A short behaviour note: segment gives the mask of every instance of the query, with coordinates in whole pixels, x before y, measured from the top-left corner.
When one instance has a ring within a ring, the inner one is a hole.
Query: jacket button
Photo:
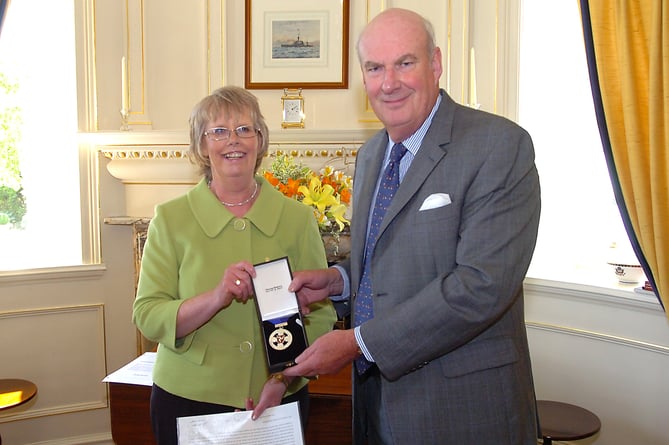
[[[240,343],[239,348],[240,352],[244,353],[252,351],[253,347],[253,344],[249,341],[244,341]]]
[[[246,224],[245,220],[241,219],[236,219],[233,224],[233,228],[238,231],[241,231],[245,230]]]

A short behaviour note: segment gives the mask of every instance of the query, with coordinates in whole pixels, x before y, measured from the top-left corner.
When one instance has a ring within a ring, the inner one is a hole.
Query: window
[[[543,2],[526,1],[522,3],[520,45],[519,107],[519,123],[531,133],[535,145],[537,166],[542,186],[542,212],[538,242],[528,276],[582,284],[617,285],[607,261],[639,264],[630,247],[614,197],[599,135],[590,88],[578,2],[552,2],[548,8]]]
[[[0,117],[10,113],[10,129],[0,134],[0,185],[6,193],[10,188],[21,193],[25,199],[25,214],[21,220],[14,213],[11,224],[0,224],[0,271],[76,265],[82,264],[82,226],[79,162],[79,150],[77,142],[77,111],[74,2],[55,2],[51,0],[23,0],[10,3],[0,37]],[[6,141],[11,134],[17,135],[16,141]],[[0,215],[1,219],[6,223],[8,218]],[[6,86],[16,86],[15,92]],[[7,159],[18,160],[17,165]],[[14,148],[18,156],[12,155]]]

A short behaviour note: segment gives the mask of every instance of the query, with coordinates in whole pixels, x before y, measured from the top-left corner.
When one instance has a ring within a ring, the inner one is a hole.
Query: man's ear
[[[432,69],[434,73],[436,81],[438,82],[443,72],[442,59],[441,51],[439,47],[435,47],[433,52],[431,64],[432,64]]]

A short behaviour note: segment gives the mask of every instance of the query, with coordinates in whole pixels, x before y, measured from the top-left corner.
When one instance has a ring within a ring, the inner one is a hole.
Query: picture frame
[[[250,89],[348,89],[349,47],[349,22],[350,0],[321,0],[313,2],[306,2],[299,0],[245,0],[245,88]]]

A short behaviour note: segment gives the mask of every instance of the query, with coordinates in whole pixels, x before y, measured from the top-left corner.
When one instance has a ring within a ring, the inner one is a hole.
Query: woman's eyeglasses
[[[221,141],[228,140],[233,131],[239,138],[250,138],[255,136],[259,131],[251,126],[244,125],[236,128],[232,130],[224,127],[216,127],[208,129],[204,133],[205,136],[214,141]]]

